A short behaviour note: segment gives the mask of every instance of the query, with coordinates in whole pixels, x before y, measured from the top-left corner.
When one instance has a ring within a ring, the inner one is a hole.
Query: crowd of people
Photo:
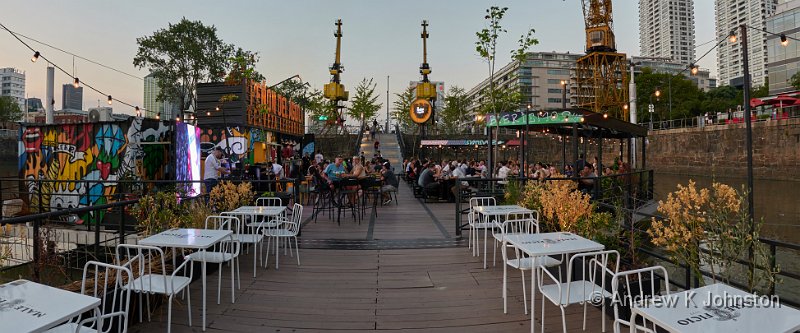
[[[392,201],[389,192],[396,191],[398,186],[398,181],[396,176],[389,161],[381,156],[379,151],[369,160],[365,157],[363,151],[357,156],[347,159],[340,156],[336,156],[333,161],[325,160],[321,151],[315,155],[313,159],[304,157],[303,164],[308,163],[306,175],[310,177],[314,187],[323,187],[334,190],[340,187],[339,185],[342,180],[349,179],[359,181],[371,178],[381,181],[381,192],[384,206]],[[360,193],[359,185],[348,185],[345,189]],[[350,202],[354,201],[356,197],[350,197]]]
[[[596,156],[591,162],[586,161],[583,154],[580,154],[578,160],[573,164],[567,164],[560,171],[556,166],[541,162],[530,163],[525,167],[518,161],[514,160],[500,161],[495,165],[494,174],[489,175],[489,169],[485,160],[444,160],[440,162],[416,158],[407,159],[403,161],[403,169],[408,180],[414,182],[429,193],[442,193],[441,199],[453,200],[457,191],[469,187],[466,181],[448,183],[445,181],[463,178],[496,178],[501,185],[507,184],[509,178],[518,178],[522,177],[542,181],[554,178],[574,178],[578,179],[580,190],[589,192],[593,189],[599,175],[608,176],[631,173],[631,168],[627,162],[622,162],[616,157],[612,165],[603,165]],[[441,188],[447,184],[448,188]]]

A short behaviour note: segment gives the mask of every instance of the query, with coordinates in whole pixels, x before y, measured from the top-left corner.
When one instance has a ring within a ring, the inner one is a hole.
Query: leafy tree
[[[523,100],[523,96],[518,89],[494,87],[489,89],[483,90],[481,94],[483,102],[479,106],[478,113],[482,115],[518,111]]]
[[[498,91],[495,90],[494,77],[495,70],[497,45],[498,39],[502,33],[507,33],[506,29],[502,27],[501,22],[509,7],[492,6],[487,9],[484,18],[487,22],[487,26],[475,33],[478,39],[475,44],[477,53],[487,62],[489,68],[490,80],[489,95],[490,99],[489,103],[493,106],[497,106],[496,101]],[[530,28],[526,34],[521,35],[518,48],[511,52],[513,60],[521,62],[525,60],[528,48],[533,45],[538,44],[538,40],[532,37],[535,30]],[[490,156],[490,173],[493,173],[494,156]],[[497,117],[500,110],[495,109],[491,112]],[[499,132],[498,129],[495,133],[496,139]]]
[[[769,79],[770,78],[766,77],[765,78],[764,84],[756,88],[751,90],[750,98],[761,98],[769,96]]]
[[[194,109],[196,105],[196,87],[198,83],[226,79],[232,81],[243,78],[259,79],[263,77],[253,70],[253,66],[258,59],[257,53],[246,51],[223,42],[217,35],[217,27],[204,25],[201,21],[191,21],[183,18],[178,22],[156,31],[153,35],[137,38],[138,49],[132,63],[138,68],[146,68],[152,72],[160,89],[157,101],[180,101],[182,110]],[[226,73],[230,69],[232,73],[226,77]]]
[[[790,79],[790,84],[796,89],[800,89],[800,71],[799,71],[793,75],[792,76]]]
[[[418,126],[412,121],[410,114],[410,107],[416,98],[415,87],[411,86],[401,93],[397,93],[394,95],[398,98],[393,103],[393,110],[390,116],[396,121],[403,132],[410,133],[416,132],[418,130]]]
[[[20,120],[23,116],[23,112],[18,104],[12,97],[8,96],[0,96],[0,122],[4,123],[7,122],[15,122]]]
[[[704,98],[701,106],[704,112],[715,113],[722,112],[726,112],[729,110],[735,110],[736,106],[741,103],[736,101],[739,94],[739,90],[731,86],[721,86],[710,90],[704,94]]]
[[[379,96],[375,93],[376,85],[371,77],[369,80],[363,78],[357,87],[349,109],[348,110],[348,114],[351,118],[360,119],[363,125],[367,120],[372,119],[381,108],[383,103],[376,102]]]
[[[460,129],[461,122],[468,116],[468,108],[470,104],[470,101],[464,89],[457,86],[452,86],[444,98],[444,105],[438,118],[440,124],[438,128],[448,134],[453,134],[461,132]]]

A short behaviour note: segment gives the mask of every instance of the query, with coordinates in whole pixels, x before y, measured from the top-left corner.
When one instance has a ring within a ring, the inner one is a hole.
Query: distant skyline
[[[137,49],[136,38],[146,36],[184,17],[216,26],[219,36],[226,42],[260,53],[261,59],[256,68],[273,84],[297,73],[314,88],[320,89],[330,78],[327,68],[333,61],[335,45],[333,21],[343,19],[342,62],[345,68],[342,79],[351,94],[362,77],[375,78],[380,102],[386,103],[386,75],[390,76],[390,108],[395,94],[406,88],[408,81],[419,80],[418,67],[422,60],[421,30],[420,23],[425,18],[429,21],[428,61],[432,68],[431,80],[444,81],[448,89],[454,85],[469,89],[488,76],[488,66],[475,52],[475,32],[484,27],[484,10],[493,5],[510,7],[502,24],[509,32],[501,37],[498,49],[498,69],[510,61],[509,55],[520,35],[528,28],[534,28],[540,43],[530,50],[584,53],[584,27],[580,0],[481,1],[477,0],[419,1],[368,1],[346,0],[337,2],[320,0],[296,1],[238,1],[222,6],[219,1],[199,0],[109,2],[101,0],[67,1],[46,0],[37,2],[17,1],[4,3],[0,21],[12,30],[142,78],[150,72],[137,69],[131,63]],[[121,74],[75,58],[75,75],[114,97],[135,105],[143,106],[143,81]],[[26,92],[29,97],[45,98],[46,64],[42,61],[30,63],[31,53],[5,31],[1,31],[0,67],[14,67],[26,72]],[[618,51],[630,56],[639,55],[638,0],[616,0],[614,4],[614,25]],[[703,55],[714,43],[703,44],[714,39],[714,1],[695,1],[697,55]],[[28,40],[32,46],[67,70],[72,71],[73,57]],[[86,108],[105,104],[105,97],[89,90],[84,90],[84,104]],[[713,51],[698,63],[716,76],[716,57]],[[57,71],[55,87],[71,82],[71,78]],[[135,114],[132,108],[114,103],[115,113]],[[378,119],[385,119],[386,105],[382,106]],[[60,95],[56,94],[56,105],[61,105]]]

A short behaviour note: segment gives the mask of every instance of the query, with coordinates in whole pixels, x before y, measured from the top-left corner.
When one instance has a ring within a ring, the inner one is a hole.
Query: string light
[[[699,70],[699,66],[695,65],[696,64],[691,64],[690,67],[690,71],[691,75],[697,75]]]
[[[731,43],[735,43],[737,40],[736,33],[735,35],[735,30],[732,30],[729,35],[729,40]]]
[[[608,114],[606,113],[604,113],[603,116],[604,119],[607,119],[608,118]]]
[[[216,106],[215,109],[216,111],[220,111],[220,107],[218,106]]]
[[[212,115],[211,114],[210,111],[207,111],[206,114],[208,116]]]
[[[160,121],[160,112],[156,115],[156,119],[159,119]]]
[[[789,42],[787,36],[784,34],[780,34],[780,42],[783,47],[788,46]]]
[[[20,35],[6,27],[4,24],[0,23],[0,28],[7,31],[9,33],[18,41],[31,51],[33,52],[31,59],[32,62],[36,62],[40,58],[44,59],[49,65],[59,70],[63,73],[69,76],[73,76],[74,74],[67,71],[56,63],[51,61],[20,38]],[[52,46],[30,38],[25,36],[24,37],[30,39],[39,43],[88,61],[130,76],[135,77],[134,75],[128,74],[79,56],[70,53]],[[107,97],[108,95],[88,84],[84,82],[83,85],[92,90]],[[81,82],[78,77],[73,77],[73,85],[76,89],[81,87]],[[124,105],[134,108],[137,108],[132,104],[117,100],[119,102]]]
[[[111,105],[113,101],[113,99],[111,95],[108,95],[107,97],[107,101],[108,105]]]
[[[136,115],[137,117],[141,117],[141,112],[139,107],[137,106],[135,107]]]

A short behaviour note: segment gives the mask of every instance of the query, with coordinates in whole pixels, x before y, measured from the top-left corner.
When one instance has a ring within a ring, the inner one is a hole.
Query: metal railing
[[[625,215],[616,217],[621,220],[620,232],[629,232],[638,240],[633,248],[626,237],[620,237],[620,247],[628,248],[645,258],[649,258],[659,264],[663,264],[670,269],[670,284],[682,289],[690,289],[699,287],[701,278],[713,278],[717,280],[725,280],[720,273],[715,274],[705,269],[701,270],[701,276],[697,276],[688,264],[672,260],[666,251],[650,244],[646,226],[652,219],[663,220],[663,216],[643,212],[642,208],[653,201],[653,170],[647,170],[616,176],[598,177],[596,184],[600,184],[600,194],[594,193],[592,200],[600,209]],[[757,238],[761,245],[765,246],[769,256],[767,265],[757,266],[750,261],[746,252],[732,262],[745,272],[749,269],[751,275],[756,271],[767,270],[777,272],[776,276],[782,279],[785,291],[778,293],[776,281],[769,281],[766,292],[768,296],[778,295],[784,303],[796,307],[800,306],[800,273],[797,269],[800,258],[800,244],[791,243],[767,238]],[[468,228],[468,223],[464,223],[464,217],[469,211],[468,198],[480,196],[492,196],[503,202],[505,188],[497,183],[504,179],[475,179],[460,179],[467,182],[478,191],[460,191],[456,192],[455,215],[455,230],[458,237],[462,236],[462,231]],[[517,182],[521,190],[527,181],[536,181],[523,178],[507,178],[506,182]],[[725,282],[744,290],[750,289],[745,282],[733,280]],[[555,178],[547,180],[568,181],[577,181],[581,178]],[[711,254],[709,249],[701,248],[704,253]],[[746,273],[742,278],[747,281]]]
[[[23,211],[35,213],[21,216],[5,218],[0,215],[0,272],[30,263],[33,263],[33,278],[39,278],[43,254],[51,255],[59,258],[59,267],[80,269],[87,260],[105,260],[108,248],[125,241],[130,236],[137,234],[139,225],[126,211],[139,201],[138,197],[160,191],[171,190],[202,181],[147,180],[106,182],[118,186],[127,183],[141,183],[145,185],[139,193],[128,192],[105,195],[95,195],[86,192],[78,193],[58,193],[67,202],[81,202],[80,198],[86,198],[88,203],[77,207],[59,207],[45,206],[42,200],[44,196],[56,196],[51,194],[44,194],[40,191],[30,191],[31,187],[26,186],[18,191],[9,191],[7,187],[3,188],[3,182],[12,182],[20,184],[33,183],[36,189],[42,189],[43,183],[51,186],[65,186],[80,184],[84,188],[89,188],[89,184],[97,184],[97,181],[79,180],[70,181],[62,180],[35,180],[0,178],[0,188],[5,190],[2,195],[23,199]],[[275,191],[280,184],[283,193],[296,202],[300,202],[300,179],[282,179],[280,180],[230,180],[235,183],[248,182],[253,183],[255,195],[259,196],[264,191]],[[180,196],[180,204],[188,204],[195,200],[204,200],[207,194],[194,196]],[[81,215],[87,218],[82,225],[75,225],[68,222]],[[3,211],[10,205],[4,201],[0,201],[0,211]],[[102,198],[110,203],[100,204],[92,204]],[[36,197],[39,201],[31,206],[31,197]],[[288,192],[291,183],[292,191]],[[49,234],[43,235],[46,230]]]
[[[650,121],[649,119],[640,121],[640,125],[649,127],[653,131],[687,128],[699,128],[709,126],[714,126],[734,124],[744,122],[743,118],[721,119],[714,117],[696,116],[694,117],[664,120],[656,120]],[[752,122],[764,122],[800,118],[800,114],[788,114],[785,116],[779,116],[775,120],[771,114],[762,113],[752,117]]]

